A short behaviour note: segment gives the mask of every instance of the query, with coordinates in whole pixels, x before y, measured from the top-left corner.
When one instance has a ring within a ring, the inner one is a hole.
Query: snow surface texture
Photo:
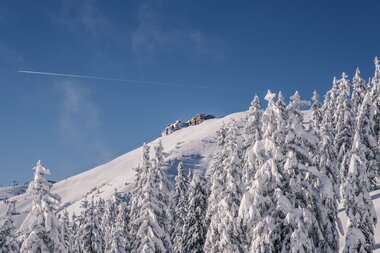
[[[115,188],[120,192],[130,192],[135,176],[134,168],[141,163],[142,155],[142,146],[121,156],[107,163],[61,181],[54,184],[52,191],[60,195],[62,199],[61,211],[65,208],[71,213],[79,214],[81,210],[80,205],[81,200],[87,196],[89,200],[93,196],[108,199],[112,198]],[[184,128],[169,135],[161,137],[148,144],[152,147],[156,145],[160,139],[164,148],[169,176],[173,177],[176,173],[176,169],[180,160],[184,163],[185,170],[190,169],[203,171],[207,168],[212,157],[217,152],[216,137],[216,133],[224,124],[228,124],[232,118],[241,123],[246,116],[248,112],[239,112],[227,116],[223,118],[208,120],[199,125]],[[17,188],[13,190],[7,186],[6,188],[0,188],[0,195],[17,201],[16,210],[20,215],[14,216],[16,228],[20,226],[31,209],[32,201],[32,196],[26,193],[16,196],[22,189]],[[377,217],[380,217],[380,189],[371,193],[376,210]],[[380,225],[375,228],[376,250],[373,252],[380,252]],[[344,228],[346,228],[347,218],[341,205],[339,215]],[[7,207],[3,202],[0,202],[0,218],[4,215]],[[340,242],[340,250],[344,248],[345,237],[341,235]],[[305,115],[305,124],[309,121],[311,114],[306,112]],[[54,174],[54,168],[51,168],[52,173]],[[153,148],[151,151],[153,156]]]
[[[141,162],[142,156],[142,146],[121,156],[107,163],[58,182],[53,187],[51,191],[60,195],[62,199],[61,210],[65,208],[71,213],[79,214],[81,210],[80,205],[81,201],[86,195],[88,200],[93,196],[108,199],[112,197],[116,187],[118,192],[127,192],[131,190],[135,177],[135,173],[134,168],[138,166]],[[161,137],[148,144],[152,147],[158,144],[161,139],[166,155],[165,161],[168,165],[169,178],[174,177],[180,159],[183,162],[185,169],[200,170],[206,170],[212,157],[217,152],[216,137],[216,131],[233,119],[240,123],[246,116],[246,112],[242,112],[232,114],[220,119],[210,119],[198,125],[185,128],[175,132],[170,135]],[[16,227],[19,227],[30,210],[32,202],[32,196],[28,194],[24,194],[10,198],[17,201],[16,210],[21,214],[18,216],[14,216]],[[0,202],[0,218],[5,213],[6,205]],[[54,175],[54,168],[49,168],[52,172]],[[151,155],[153,156],[153,149],[151,149]],[[30,171],[32,177],[32,168]]]

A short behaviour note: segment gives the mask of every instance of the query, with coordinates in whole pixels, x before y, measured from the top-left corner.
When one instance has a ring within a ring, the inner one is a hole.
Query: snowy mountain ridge
[[[5,221],[11,224],[16,208],[19,215],[13,218],[22,236],[21,252],[37,247],[55,252],[63,252],[67,249],[92,252],[106,249],[123,253],[127,248],[135,252],[169,252],[174,249],[179,252],[215,252],[314,252],[371,252],[380,248],[380,229],[376,228],[379,203],[378,182],[380,167],[380,69],[376,58],[376,72],[373,80],[367,85],[361,77],[358,68],[353,79],[353,90],[345,72],[340,80],[334,79],[332,89],[326,93],[324,103],[320,104],[318,94],[314,91],[311,103],[302,99],[297,91],[286,105],[283,93],[275,94],[269,90],[265,98],[269,105],[263,110],[260,106],[260,99],[256,96],[252,101],[248,111],[232,114],[220,119],[213,119],[196,126],[191,126],[161,137],[100,166],[56,183],[52,189],[44,176],[50,173],[39,160],[35,167],[34,179],[26,193],[10,199],[10,205],[0,204],[0,210],[6,211]],[[114,190],[125,193],[132,192],[131,201],[127,206]],[[60,234],[68,236],[77,235],[81,238],[60,240]],[[175,187],[171,189],[169,180],[177,173]],[[69,223],[69,213],[73,214],[72,225],[64,225]],[[114,241],[103,240],[101,233]],[[187,173],[183,170],[198,171],[202,173]],[[311,106],[309,112],[301,109]],[[34,247],[37,239],[42,243]],[[76,225],[80,227],[80,232],[75,230]],[[75,240],[75,245],[71,246],[70,241]]]
[[[135,173],[134,169],[141,163],[142,155],[142,147],[138,148],[116,158],[114,160],[58,182],[53,186],[52,191],[60,195],[62,199],[61,209],[66,208],[70,213],[74,212],[78,214],[81,210],[80,205],[82,199],[86,196],[90,198],[93,196],[109,199],[114,193],[115,189],[120,192],[126,192],[130,191],[135,177]],[[166,155],[166,159],[169,175],[173,176],[179,160],[183,161],[185,169],[206,170],[209,164],[211,158],[217,151],[217,145],[215,145],[216,131],[233,119],[240,123],[246,116],[248,112],[244,111],[228,115],[222,118],[208,120],[199,125],[193,126],[176,131],[169,135],[160,137],[148,144],[153,147],[161,139]],[[32,197],[26,193],[9,199],[17,201],[16,208],[21,214],[16,220],[16,224],[20,225],[28,212],[30,211]],[[6,205],[0,201],[0,213],[4,213]],[[54,168],[51,168],[52,174],[54,174]]]
[[[142,147],[138,148],[116,158],[109,162],[89,170],[60,181],[53,185],[53,192],[58,193],[62,198],[62,205],[61,209],[66,208],[70,212],[81,213],[80,203],[85,196],[95,196],[109,199],[113,195],[115,188],[120,192],[126,192],[130,191],[134,180],[135,174],[133,169],[141,163]],[[233,119],[239,122],[243,120],[247,115],[247,111],[226,115],[225,117],[206,121],[199,125],[181,129],[169,135],[160,137],[147,145],[154,146],[161,140],[166,152],[168,155],[166,159],[170,168],[169,173],[173,174],[173,169],[175,169],[179,159],[184,162],[185,168],[206,170],[210,162],[210,158],[217,152],[217,145],[215,145],[216,131]],[[20,227],[26,216],[30,212],[32,197],[25,193],[9,199],[17,201],[16,209],[19,215],[14,216],[17,227]],[[380,217],[380,189],[371,193],[378,217]],[[376,244],[376,252],[380,252],[380,226],[375,227]],[[347,222],[347,218],[342,207],[340,207],[339,217],[342,221],[344,228]],[[304,111],[305,122],[309,122],[311,116],[309,111]],[[5,213],[6,205],[0,201],[0,214]],[[341,236],[340,243],[342,249],[345,237]],[[9,187],[3,189],[9,191]],[[54,173],[54,167],[51,172]]]

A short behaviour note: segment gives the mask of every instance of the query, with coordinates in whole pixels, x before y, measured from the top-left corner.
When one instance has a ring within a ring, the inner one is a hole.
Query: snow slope
[[[92,195],[108,199],[114,192],[115,188],[121,192],[125,192],[129,191],[134,180],[135,173],[133,169],[140,163],[142,156],[142,146],[117,158],[107,163],[58,182],[54,186],[52,191],[59,194],[62,198],[62,208],[66,208],[70,212],[80,213],[80,202],[87,195],[90,199]],[[206,169],[212,156],[216,151],[216,131],[233,119],[239,122],[246,116],[246,111],[225,116],[224,118],[208,120],[196,126],[192,126],[176,131],[170,135],[161,137],[150,143],[147,144],[151,146],[151,155],[153,155],[153,147],[161,139],[167,158],[169,176],[173,176],[179,160],[183,161],[185,168],[202,170]],[[16,225],[20,225],[31,208],[31,196],[27,194],[23,194],[10,199],[17,200],[16,209],[20,214],[16,219]],[[0,215],[5,212],[5,204],[0,202]],[[54,175],[54,168],[50,168],[51,171]],[[49,168],[48,164],[45,165]]]
[[[134,168],[140,163],[142,154],[142,146],[117,158],[107,163],[94,168],[82,173],[63,180],[54,185],[53,191],[59,194],[62,198],[62,208],[66,208],[70,212],[80,213],[80,202],[86,196],[99,196],[106,199],[113,195],[115,187],[119,192],[128,192],[134,180]],[[213,155],[217,151],[216,138],[216,131],[233,119],[241,123],[247,112],[239,112],[227,116],[223,118],[208,120],[199,125],[185,128],[174,132],[170,135],[161,137],[150,143],[152,155],[153,155],[153,147],[161,139],[167,158],[169,176],[173,176],[179,160],[184,162],[185,168],[196,170],[205,170],[207,167]],[[26,193],[10,198],[10,200],[17,200],[16,208],[20,215],[15,216],[16,225],[20,226],[29,211],[31,207],[31,197]],[[371,193],[378,217],[380,217],[380,189]],[[380,252],[380,225],[375,228],[376,252]],[[0,188],[0,193],[7,197],[12,196],[12,190],[3,188]],[[342,208],[339,214],[344,228],[346,227],[347,219]],[[5,204],[0,201],[0,218],[5,211]],[[341,250],[344,245],[344,236],[340,239]],[[305,111],[305,122],[308,122],[309,114]],[[54,168],[50,169],[54,174]]]

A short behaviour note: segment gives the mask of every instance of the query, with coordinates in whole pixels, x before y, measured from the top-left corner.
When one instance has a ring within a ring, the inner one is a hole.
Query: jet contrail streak
[[[166,86],[173,87],[194,88],[211,89],[229,91],[242,92],[246,92],[246,91],[212,86],[191,85],[176,83],[159,82],[149,81],[145,81],[128,79],[114,78],[95,76],[84,75],[72,74],[59,73],[47,72],[36,71],[26,70],[19,70],[16,72],[27,74],[32,74],[63,77],[79,78],[99,80],[103,80],[120,82],[124,82],[153,86]]]

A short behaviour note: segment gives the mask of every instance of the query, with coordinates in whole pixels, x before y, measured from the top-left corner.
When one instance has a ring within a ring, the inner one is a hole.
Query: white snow
[[[60,195],[62,199],[62,206],[67,208],[69,213],[75,212],[76,214],[80,214],[80,201],[87,195],[90,199],[92,195],[108,199],[113,195],[115,188],[123,192],[129,191],[134,180],[135,173],[133,169],[141,162],[142,156],[142,146],[121,156],[107,163],[58,182],[53,186],[52,191]],[[239,122],[246,116],[246,112],[238,112],[219,119],[210,119],[198,125],[178,130],[170,135],[161,137],[148,144],[152,147],[161,139],[164,148],[164,152],[168,154],[166,161],[172,162],[178,159],[182,160],[186,170],[186,166],[196,170],[203,170],[207,167],[211,157],[216,151],[216,132],[223,124],[227,124],[232,118]],[[16,209],[21,214],[15,217],[15,225],[19,227],[31,208],[32,197],[28,194],[24,194],[11,198],[11,200],[17,200]],[[6,206],[4,203],[0,202],[0,216],[4,215]],[[54,173],[54,168],[50,168],[53,175]],[[170,167],[175,166],[172,171],[174,171],[177,164]],[[154,152],[152,148],[150,152]]]
[[[53,187],[52,192],[59,194],[62,199],[62,206],[66,207],[69,212],[80,213],[80,202],[86,195],[90,197],[94,195],[107,199],[112,197],[115,187],[121,192],[129,191],[134,180],[135,173],[133,169],[141,162],[142,156],[142,146],[125,154],[107,163],[58,182]],[[172,133],[171,135],[163,136],[147,144],[152,147],[161,140],[164,148],[164,152],[168,154],[166,161],[172,162],[178,159],[184,161],[184,166],[202,170],[207,168],[212,156],[216,153],[217,149],[216,140],[216,131],[232,119],[234,119],[239,122],[246,117],[247,112],[238,112],[219,119],[211,119],[206,121],[201,124],[181,129]],[[16,226],[20,226],[27,214],[31,210],[32,197],[26,193],[16,196],[20,190],[24,190],[25,186],[21,186],[16,188],[6,187],[0,189],[0,197],[10,197],[10,200],[17,200],[16,209],[20,215],[14,216]],[[380,188],[378,190],[371,192],[377,216],[380,217]],[[376,252],[380,252],[380,225],[375,227]],[[346,228],[347,218],[341,206],[339,216],[342,221],[343,227]],[[5,214],[6,206],[3,202],[0,202],[0,218]],[[306,111],[304,116],[305,122],[309,121],[311,116],[309,111]],[[344,236],[340,237],[340,248],[342,249],[344,245]],[[178,164],[173,164],[173,172]],[[50,168],[53,175],[54,173],[54,168]]]

